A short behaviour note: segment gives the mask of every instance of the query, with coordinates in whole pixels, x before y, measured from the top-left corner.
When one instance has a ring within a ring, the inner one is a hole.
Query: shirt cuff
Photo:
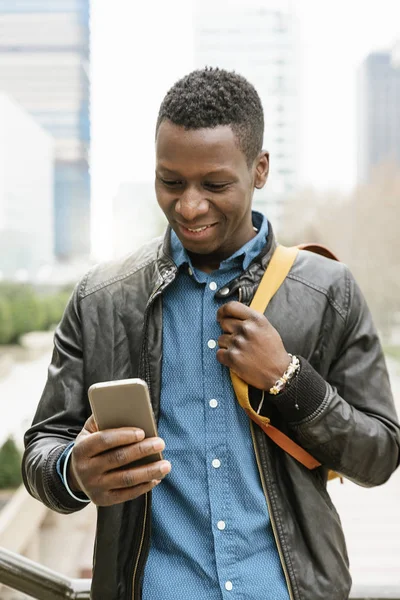
[[[67,472],[69,459],[71,455],[74,446],[74,442],[71,442],[64,450],[58,460],[56,465],[56,469],[59,476],[70,496],[74,498],[76,501],[84,503],[90,503],[90,499],[83,493],[79,493],[79,496],[72,491],[69,486],[67,478]]]

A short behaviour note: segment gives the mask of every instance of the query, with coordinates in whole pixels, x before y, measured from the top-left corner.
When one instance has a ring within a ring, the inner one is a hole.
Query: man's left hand
[[[269,390],[284,373],[290,362],[290,358],[284,347],[282,340],[278,332],[270,323],[266,317],[243,304],[235,301],[231,301],[220,308],[217,313],[217,319],[224,333],[218,339],[219,348],[217,352],[217,358],[220,363],[230,368],[249,385],[264,390]]]

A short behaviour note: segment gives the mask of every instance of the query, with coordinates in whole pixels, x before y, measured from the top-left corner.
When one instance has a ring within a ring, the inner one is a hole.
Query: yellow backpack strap
[[[284,281],[294,263],[299,251],[298,247],[285,247],[279,244],[274,252],[269,264],[262,278],[251,303],[249,307],[261,313],[264,313],[271,299],[280,287]]]
[[[290,270],[298,254],[298,248],[288,248],[279,245],[274,252],[269,264],[261,280],[251,303],[249,307],[264,315],[265,310],[273,296],[282,284]],[[247,412],[256,414],[250,403],[248,393],[248,385],[238,376],[232,371],[230,371],[233,386],[240,406]],[[264,423],[268,425],[270,421],[269,418],[257,415],[257,421],[261,427]]]
[[[251,419],[258,424],[261,428],[275,443],[305,466],[310,469],[320,466],[319,462],[287,436],[270,424],[270,419],[260,415],[253,409],[249,401],[248,384],[239,377],[232,371],[230,371],[231,378],[235,393],[240,405]],[[292,266],[297,256],[299,249],[296,247],[289,248],[279,245],[276,249],[258,287],[249,307],[263,314],[271,299],[284,281]]]

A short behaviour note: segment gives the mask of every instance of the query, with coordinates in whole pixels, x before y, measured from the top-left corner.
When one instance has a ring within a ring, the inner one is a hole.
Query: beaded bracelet
[[[276,395],[280,393],[292,379],[297,372],[298,372],[300,368],[300,364],[299,359],[295,356],[289,354],[291,361],[287,369],[280,379],[276,381],[276,383],[269,389],[269,394]]]

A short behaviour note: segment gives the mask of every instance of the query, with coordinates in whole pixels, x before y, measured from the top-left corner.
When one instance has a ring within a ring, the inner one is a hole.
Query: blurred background
[[[121,0],[0,0],[0,545],[38,561],[70,577],[90,576],[95,516],[93,507],[68,517],[51,514],[20,489],[19,466],[23,432],[29,425],[46,378],[54,330],[74,284],[97,261],[112,259],[132,251],[165,228],[165,220],[156,203],[153,186],[155,123],[159,106],[170,85],[196,67],[217,66],[238,71],[257,87],[265,110],[264,147],[270,152],[271,170],[267,187],[255,193],[254,206],[270,218],[281,243],[319,242],[327,245],[352,269],[370,305],[385,351],[396,402],[400,406],[400,5],[397,0],[375,2],[313,0],[154,0],[150,4]],[[349,483],[332,482],[328,488],[341,516],[347,536],[355,590],[391,588],[400,593],[400,520],[397,509],[400,486],[398,471],[386,485],[370,491]],[[3,587],[0,599],[24,597]]]

